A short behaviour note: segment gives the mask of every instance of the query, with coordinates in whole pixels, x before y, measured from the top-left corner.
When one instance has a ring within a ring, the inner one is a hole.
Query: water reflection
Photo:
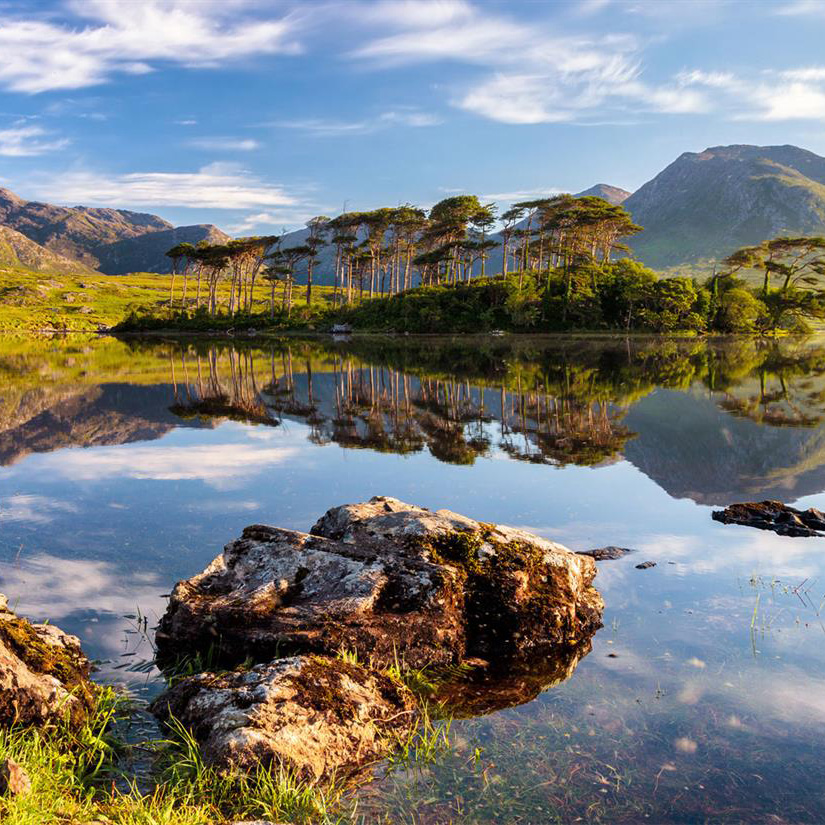
[[[311,443],[408,455],[425,451],[442,462],[465,466],[493,454],[537,464],[595,466],[627,458],[672,495],[714,505],[751,497],[795,498],[825,489],[825,442],[819,425],[825,415],[825,348],[816,343],[787,340],[772,342],[623,341],[574,339],[482,343],[370,341],[339,343],[324,340],[265,343],[143,342],[28,343],[24,352],[4,353],[0,360],[4,388],[0,402],[0,464],[13,464],[29,454],[76,446],[108,446],[158,439],[177,427],[212,428],[227,420],[273,427],[286,419],[307,424]]]
[[[579,549],[614,544],[638,550],[627,558],[600,563],[596,585],[606,600],[605,625],[583,649],[503,683],[467,674],[460,691],[466,715],[486,715],[455,722],[456,750],[420,774],[396,774],[358,797],[365,820],[428,822],[812,822],[825,821],[825,794],[816,782],[825,754],[825,626],[825,560],[822,539],[797,540],[713,523],[707,505],[766,496],[825,510],[825,348],[819,341],[735,342],[615,340],[354,341],[136,342],[75,338],[62,341],[0,340],[0,584],[22,612],[64,624],[112,674],[144,683],[146,674],[113,668],[144,657],[130,616],[158,617],[173,581],[199,572],[247,524],[260,521],[305,531],[328,506],[382,494],[530,529]],[[633,565],[649,558],[658,566],[639,572]]]

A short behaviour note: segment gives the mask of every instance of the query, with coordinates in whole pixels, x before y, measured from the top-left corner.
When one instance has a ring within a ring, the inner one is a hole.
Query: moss
[[[389,676],[379,671],[368,670],[355,663],[320,656],[310,658],[308,662],[302,665],[299,673],[288,679],[296,691],[296,697],[300,704],[312,708],[320,713],[333,715],[344,723],[357,717],[360,704],[349,697],[342,683],[345,677],[357,684],[362,684],[369,680],[373,680],[381,695],[393,706],[403,706],[407,704],[408,695],[404,686],[397,683]]]
[[[516,541],[503,542],[494,537],[495,525],[481,524],[480,529],[452,531],[418,541],[433,562],[451,565],[464,575],[467,595],[467,620],[468,654],[486,656],[493,654],[500,656],[504,648],[514,652],[522,648],[545,644],[575,643],[597,627],[585,627],[579,618],[570,620],[564,607],[558,605],[569,595],[560,591],[544,560],[544,550],[528,542]],[[482,556],[480,552],[485,545],[491,551]]]
[[[80,686],[89,691],[87,679],[90,669],[86,661],[75,652],[62,646],[51,644],[38,634],[33,626],[25,619],[15,618],[0,621],[0,638],[32,671],[54,676],[66,687],[70,689]]]

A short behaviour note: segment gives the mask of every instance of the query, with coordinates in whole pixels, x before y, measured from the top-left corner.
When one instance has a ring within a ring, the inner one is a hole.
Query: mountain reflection
[[[129,341],[71,338],[64,341],[8,340],[0,343],[0,464],[13,464],[28,454],[76,446],[108,446],[159,438],[175,427],[213,428],[226,420],[273,427],[290,420],[306,424],[312,443],[406,455],[426,452],[439,461],[465,466],[493,454],[538,464],[596,466],[626,458],[672,495],[713,504],[766,496],[789,500],[825,489],[825,440],[820,426],[825,415],[825,346],[816,340],[718,341],[643,339],[485,339],[478,341],[399,339],[240,341]]]

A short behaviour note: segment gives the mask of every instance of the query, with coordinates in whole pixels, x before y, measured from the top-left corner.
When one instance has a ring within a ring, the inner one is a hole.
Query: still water
[[[522,704],[452,723],[452,746],[431,765],[393,773],[357,793],[359,821],[432,823],[657,822],[824,822],[825,799],[825,540],[784,537],[712,521],[711,510],[735,501],[765,498],[825,508],[825,342],[787,340],[776,343],[596,339],[299,341],[128,341],[76,337],[59,340],[0,339],[0,588],[20,614],[52,621],[80,637],[102,680],[126,684],[136,695],[150,696],[161,684],[151,665],[151,636],[135,632],[144,617],[152,628],[175,581],[200,571],[246,525],[258,521],[306,531],[328,507],[384,494],[432,508],[446,507],[476,518],[524,527],[581,551],[610,544],[635,549],[633,555],[600,563],[596,583],[606,602],[604,625],[567,677]]]

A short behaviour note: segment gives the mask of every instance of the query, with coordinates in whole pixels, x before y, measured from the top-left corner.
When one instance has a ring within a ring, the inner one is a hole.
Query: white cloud
[[[253,2],[208,3],[189,0],[74,0],[65,5],[63,20],[0,16],[0,86],[17,92],[36,93],[49,90],[81,88],[106,82],[113,73],[143,74],[151,71],[160,63],[170,63],[192,67],[213,67],[225,62],[248,56],[279,53],[294,54],[301,50],[294,36],[298,18],[286,16],[277,19],[250,15],[257,4]]]
[[[276,212],[269,211],[254,213],[247,215],[237,222],[227,227],[227,231],[234,235],[239,236],[257,234],[261,229],[274,227],[276,231],[289,227],[302,226],[313,217],[330,210],[315,210],[306,209],[302,210],[280,210]]]
[[[697,70],[682,72],[676,78],[678,85],[685,91],[699,86],[712,92],[714,109],[726,112],[731,119],[753,121],[817,120],[825,117],[825,66],[809,66],[801,68],[779,71],[764,71],[752,77],[743,78],[728,72],[708,72]]]
[[[197,149],[220,151],[253,151],[259,149],[261,145],[257,140],[227,137],[204,137],[202,138],[197,138],[187,141],[187,145]]]
[[[485,194],[480,197],[482,201],[490,201],[498,203],[512,203],[535,198],[550,197],[561,193],[565,190],[551,187],[539,188]],[[466,191],[464,190],[454,190],[457,191]]]
[[[821,15],[825,15],[825,2],[822,0],[798,0],[778,7],[775,11],[776,14],[786,16]]]
[[[60,150],[70,144],[68,139],[51,137],[46,130],[38,126],[19,123],[5,129],[0,129],[0,155],[12,157],[38,156],[46,153]]]
[[[279,185],[267,183],[235,164],[213,163],[195,172],[138,172],[120,175],[109,175],[88,171],[69,171],[35,179],[30,182],[34,195],[45,200],[63,203],[126,207],[175,206],[198,208],[240,209],[284,207],[297,207],[300,203],[300,199]]]
[[[410,3],[394,23],[395,31],[384,33],[351,51],[350,58],[378,67],[426,62],[447,61],[479,66],[489,71],[452,93],[452,103],[459,108],[496,121],[512,124],[586,122],[597,112],[601,120],[605,112],[648,111],[670,113],[692,113],[706,110],[707,102],[699,91],[686,89],[671,82],[654,85],[641,80],[640,44],[635,38],[620,34],[590,37],[566,33],[539,19],[526,24],[463,2],[447,13],[427,21],[425,13],[413,14]],[[583,11],[593,13],[607,4],[598,1]]]
[[[441,119],[434,115],[411,107],[400,107],[387,111],[373,117],[349,121],[318,118],[314,118],[280,121],[270,124],[277,127],[302,131],[316,137],[336,137],[369,134],[397,125],[415,128],[431,127],[442,123]]]

